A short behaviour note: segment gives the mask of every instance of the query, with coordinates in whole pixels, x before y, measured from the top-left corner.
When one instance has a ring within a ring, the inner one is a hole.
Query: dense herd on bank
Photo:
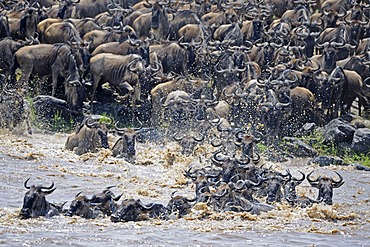
[[[43,0],[17,1],[5,0],[0,2],[0,58],[2,98],[15,92],[31,96],[48,95],[50,101],[65,100],[68,109],[75,114],[87,113],[94,114],[98,106],[115,103],[125,106],[131,117],[156,126],[169,122],[176,127],[189,121],[213,119],[219,117],[243,125],[250,123],[268,136],[290,135],[306,122],[315,122],[319,125],[350,111],[355,99],[359,114],[368,113],[369,105],[369,21],[370,5],[365,1],[352,0],[326,1],[299,0],[287,1],[276,0],[262,1],[197,1],[79,0]]]

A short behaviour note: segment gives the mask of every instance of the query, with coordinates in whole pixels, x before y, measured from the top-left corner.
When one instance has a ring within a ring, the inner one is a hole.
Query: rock
[[[284,137],[283,139],[285,142],[285,146],[287,150],[287,151],[296,156],[303,157],[310,157],[315,156],[317,155],[317,151],[313,148],[307,144],[300,140],[296,138],[292,137]]]
[[[357,153],[365,153],[370,152],[370,129],[366,128],[359,128],[361,129],[357,129],[354,134],[351,146],[352,150]]]
[[[370,171],[370,167],[365,166],[360,164],[353,164],[353,166],[355,166],[357,170]]]
[[[356,130],[354,127],[347,122],[343,121],[339,119],[334,119],[328,123],[325,127],[323,132],[324,140],[325,138],[325,143],[329,143],[332,142],[336,144],[340,143],[341,142],[347,142],[351,143],[353,138],[353,136]]]
[[[354,127],[357,129],[360,128],[370,128],[370,120],[368,120],[362,117],[351,113],[346,113],[348,114],[342,115],[340,119],[345,121],[349,123]]]
[[[78,119],[83,115],[77,114],[69,109],[66,101],[51,96],[43,95],[39,95],[33,99],[33,105],[36,121],[40,123],[45,127],[49,127],[53,125],[57,121],[63,121],[67,124],[78,122]]]
[[[352,113],[348,113],[340,117],[340,120],[347,122],[349,122],[349,123],[354,120],[360,118],[361,118],[361,117]]]
[[[344,163],[343,159],[339,158],[340,157],[328,156],[318,156],[311,160],[311,163],[314,163],[319,165],[320,166],[338,165],[343,165]]]
[[[318,126],[314,123],[307,123],[303,125],[302,128],[297,131],[297,132],[293,135],[298,137],[305,136],[312,135],[317,127]]]

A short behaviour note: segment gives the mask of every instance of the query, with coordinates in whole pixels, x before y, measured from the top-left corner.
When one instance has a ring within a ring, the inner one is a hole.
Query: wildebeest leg
[[[57,89],[58,70],[57,66],[59,66],[54,64],[51,66],[52,74],[52,94],[51,96],[55,97],[56,87]]]
[[[93,115],[93,104],[95,97],[98,86],[102,76],[101,74],[97,75],[92,75],[93,78],[92,79],[93,84],[92,88],[91,97],[91,112]]]
[[[339,100],[336,100],[334,103],[332,115],[333,118],[338,118],[339,112],[340,107],[341,109],[341,105]]]
[[[28,90],[28,81],[31,75],[33,68],[32,63],[28,64],[26,64],[22,69],[21,68],[22,74],[17,84],[18,84],[17,87],[22,88],[23,86],[27,93]]]
[[[131,113],[132,118],[131,121],[133,122],[135,119],[134,114],[136,111],[136,97],[137,91],[136,84],[134,87],[131,85],[126,81],[124,82],[119,84],[120,91],[122,89],[126,89],[128,92],[129,97],[131,102],[130,102],[132,110],[132,115]],[[139,92],[139,96],[140,98],[140,94]]]
[[[40,79],[40,80],[38,84],[37,86],[36,84],[35,92],[36,90],[36,94],[45,94],[45,92],[41,89],[43,89],[43,85],[44,87],[47,83],[49,78],[49,76],[42,76]]]

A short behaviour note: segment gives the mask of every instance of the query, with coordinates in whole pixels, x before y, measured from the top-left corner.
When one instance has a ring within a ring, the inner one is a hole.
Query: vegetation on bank
[[[370,153],[362,153],[360,154],[353,151],[351,149],[349,146],[337,146],[332,142],[325,142],[325,139],[322,133],[316,130],[312,135],[309,135],[301,138],[301,140],[308,144],[318,152],[318,155],[332,156],[336,156],[343,159],[344,164],[353,164],[358,163],[365,166],[370,167]]]
[[[300,137],[298,139],[302,141],[317,151],[318,156],[334,156],[338,157],[342,159],[344,164],[360,164],[365,166],[370,167],[370,153],[357,153],[351,150],[350,146],[338,145],[332,142],[325,141],[323,134],[319,131],[314,131],[313,134]]]

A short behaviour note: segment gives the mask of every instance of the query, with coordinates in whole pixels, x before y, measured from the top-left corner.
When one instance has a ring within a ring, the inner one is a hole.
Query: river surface
[[[103,150],[96,153],[77,156],[72,152],[63,150],[67,134],[51,134],[17,135],[0,129],[0,194],[0,246],[227,246],[243,246],[247,245],[262,246],[370,246],[370,172],[356,170],[352,167],[340,167],[336,166],[322,167],[309,163],[309,159],[296,159],[283,163],[266,163],[278,170],[288,169],[298,177],[297,169],[305,173],[315,170],[314,177],[320,175],[336,176],[334,171],[340,172],[346,183],[334,191],[333,205],[316,205],[308,209],[293,208],[284,203],[276,205],[276,209],[258,216],[247,213],[214,213],[204,205],[197,205],[186,218],[165,220],[149,220],[138,222],[112,223],[108,217],[89,220],[78,217],[57,216],[52,218],[40,218],[24,220],[18,218],[26,190],[23,185],[25,180],[30,177],[29,184],[42,184],[48,186],[53,180],[57,189],[45,198],[50,202],[60,203],[67,202],[64,208],[68,208],[75,195],[81,191],[88,195],[102,191],[106,186],[116,185],[112,190],[116,195],[122,193],[124,198],[140,199],[145,203],[156,202],[167,204],[172,192],[193,198],[194,187],[183,177],[183,171],[191,164],[196,166],[200,157],[209,157],[212,149],[206,146],[199,147],[194,156],[182,156],[179,152],[179,147],[174,141],[160,144],[146,143],[138,143],[137,161],[133,164],[111,156],[109,151]],[[306,180],[298,187],[298,193],[313,198],[317,197],[317,189],[311,188]]]

